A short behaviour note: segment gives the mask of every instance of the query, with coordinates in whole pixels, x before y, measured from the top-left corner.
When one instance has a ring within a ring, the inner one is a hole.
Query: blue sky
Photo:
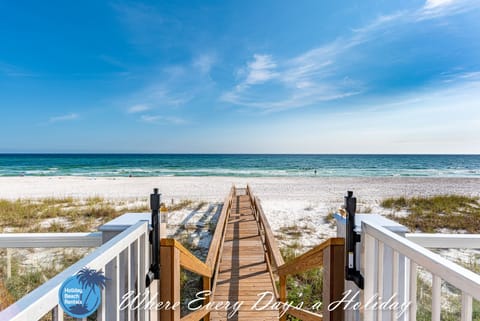
[[[480,153],[480,2],[476,0],[276,1],[163,1],[141,2],[106,1],[50,1],[0,1],[0,152],[167,152],[224,153]]]

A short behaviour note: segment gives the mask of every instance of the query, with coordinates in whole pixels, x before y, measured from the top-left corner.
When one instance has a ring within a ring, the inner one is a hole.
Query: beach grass
[[[441,313],[442,321],[457,321],[461,319],[461,313],[462,307],[461,298],[461,294],[459,290],[452,287],[444,282],[442,285],[442,303]],[[417,275],[417,314],[416,316],[418,321],[428,321],[432,320],[432,313],[431,309],[432,305],[432,289],[431,282]],[[472,320],[480,320],[480,302],[476,300],[473,300],[472,304]]]
[[[127,212],[151,212],[147,200],[138,200],[130,202],[106,200],[101,197],[95,196],[83,199],[70,197],[62,198],[21,199],[13,200],[0,199],[0,232],[85,232],[94,230],[99,226]],[[167,207],[169,212],[182,210],[187,208],[193,211],[198,211],[208,203],[204,201],[195,201],[188,199],[184,199]]]
[[[307,271],[288,276],[287,279],[287,302],[292,302],[296,305],[303,302],[303,308],[315,313],[319,313],[322,311],[315,310],[311,310],[312,307],[319,302],[323,295],[323,268],[314,268]],[[280,249],[285,262],[287,263],[291,261],[300,254],[298,246],[296,245],[297,241],[294,242]],[[286,320],[295,321],[299,319],[297,319],[289,315]]]
[[[416,197],[408,198],[404,197],[392,198],[387,198],[381,202],[381,206],[393,211],[388,215],[391,219],[395,220],[411,229],[412,231],[429,232],[441,232],[445,230],[472,233],[480,233],[480,203],[478,198],[474,197],[455,195],[438,195],[427,197]],[[408,213],[407,215],[398,215],[398,211],[404,211]]]
[[[14,257],[12,260],[12,277],[6,279],[4,270],[5,264],[0,264],[0,282],[6,291],[1,296],[12,303],[38,287],[49,279],[51,278],[83,257],[88,252],[63,252],[58,254],[50,263],[46,265],[33,266],[25,267],[18,258]]]

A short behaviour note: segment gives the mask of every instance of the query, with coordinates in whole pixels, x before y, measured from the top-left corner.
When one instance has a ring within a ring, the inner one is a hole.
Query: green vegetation
[[[181,301],[181,315],[182,317],[186,315],[191,312],[188,308],[188,303],[195,299],[197,293],[203,290],[203,278],[199,275],[184,269],[181,269],[180,280],[180,287],[181,291],[180,295]],[[194,245],[191,239],[187,233],[182,233],[177,239],[182,245],[192,253],[196,255],[200,260],[204,261],[206,257],[199,257],[198,252],[198,247]]]
[[[170,205],[168,208],[169,211],[176,211],[184,209],[191,206],[194,202],[195,201],[189,200],[183,200],[175,204]]]
[[[8,292],[9,296],[15,301],[19,299],[39,286],[83,257],[85,253],[81,254],[75,253],[75,254],[62,251],[64,252],[55,256],[55,260],[51,262],[48,266],[41,266],[29,267],[27,268],[21,265],[18,259],[14,258],[12,260],[12,277],[7,279],[5,276],[6,272],[4,268],[6,264],[0,264],[0,283],[3,283]]]
[[[334,211],[330,211],[324,219],[325,224],[330,224],[331,227],[334,227],[335,225],[335,219],[334,215],[335,213]]]
[[[432,289],[430,284],[419,276],[417,278],[417,321],[429,321],[432,319],[431,314],[431,310],[432,298],[431,293]],[[453,288],[450,293],[442,293],[442,299],[446,300],[449,304],[442,306],[441,317],[441,321],[456,321],[461,319],[461,292]],[[473,300],[473,309],[472,320],[476,321],[480,321],[480,302]]]
[[[303,302],[303,308],[311,311],[315,313],[321,313],[321,310],[311,310],[311,307],[322,300],[323,282],[323,268],[315,268],[302,273],[300,273],[287,277],[287,301],[296,304]],[[296,253],[297,249],[294,242],[294,249],[290,246],[282,248],[281,252],[285,262],[290,262],[297,256]],[[292,321],[297,321],[298,319],[288,315],[287,320]]]
[[[392,209],[392,213],[389,217],[408,227],[413,231],[418,230],[424,232],[437,232],[443,229],[462,231],[466,231],[469,233],[480,233],[480,204],[478,198],[455,195],[440,195],[429,197],[418,197],[408,198],[402,197],[385,199],[381,204],[382,207]],[[409,215],[397,217],[396,212],[402,210],[407,211]]]
[[[361,214],[368,214],[372,213],[373,209],[369,206],[360,205],[357,210],[358,213]]]
[[[90,231],[100,225],[110,220],[127,212],[133,212],[150,211],[147,205],[138,207],[118,206],[99,197],[95,197],[82,200],[68,197],[59,199],[49,198],[34,200],[18,200],[14,201],[6,200],[0,200],[0,231],[10,227],[12,232],[81,232]]]
[[[292,224],[294,225],[283,226],[279,228],[280,235],[288,236],[289,237],[293,239],[299,239],[302,235],[307,234],[309,235],[314,233],[315,229],[305,224],[301,226],[296,224]]]

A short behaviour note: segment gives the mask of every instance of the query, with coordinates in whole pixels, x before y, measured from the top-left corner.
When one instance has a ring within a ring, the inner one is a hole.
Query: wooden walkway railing
[[[165,302],[180,302],[180,267],[203,276],[203,291],[211,290],[212,284],[212,280],[215,274],[217,263],[222,248],[227,218],[231,208],[236,188],[232,187],[229,194],[225,200],[222,210],[217,222],[217,226],[213,235],[208,254],[204,263],[192,254],[177,241],[173,239],[161,239],[160,258],[161,273],[160,278],[160,301]],[[179,320],[184,321],[209,320],[209,315],[210,311],[207,309],[199,309],[181,318],[180,317],[180,308],[169,310],[163,309],[160,313],[160,319],[163,321],[170,321]],[[207,299],[205,303],[209,303]]]
[[[291,261],[279,267],[277,272],[280,280],[280,300],[285,303],[287,295],[286,281],[289,275],[305,272],[314,268],[323,267],[323,296],[322,300],[323,314],[321,315],[302,309],[290,309],[287,313],[299,319],[309,321],[315,321],[328,320],[341,321],[344,319],[343,310],[341,307],[331,311],[329,309],[329,303],[340,299],[344,291],[344,238],[331,238],[307,252],[297,257]],[[287,319],[285,315],[282,319]]]

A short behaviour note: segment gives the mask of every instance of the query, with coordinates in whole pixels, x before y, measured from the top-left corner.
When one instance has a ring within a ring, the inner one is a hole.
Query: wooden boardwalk
[[[253,205],[248,195],[240,195],[242,190],[239,190],[233,201],[226,228],[225,238],[221,252],[218,273],[213,289],[214,289],[214,302],[239,302],[243,303],[237,313],[231,310],[223,311],[211,311],[210,320],[215,321],[264,320],[262,321],[279,320],[279,310],[266,309],[260,310],[252,309],[259,298],[258,294],[268,291],[274,295],[274,281],[269,266],[266,261],[264,244],[260,233],[260,229],[252,209]],[[272,296],[268,296],[256,307],[263,307]],[[276,302],[276,297],[272,301]]]

